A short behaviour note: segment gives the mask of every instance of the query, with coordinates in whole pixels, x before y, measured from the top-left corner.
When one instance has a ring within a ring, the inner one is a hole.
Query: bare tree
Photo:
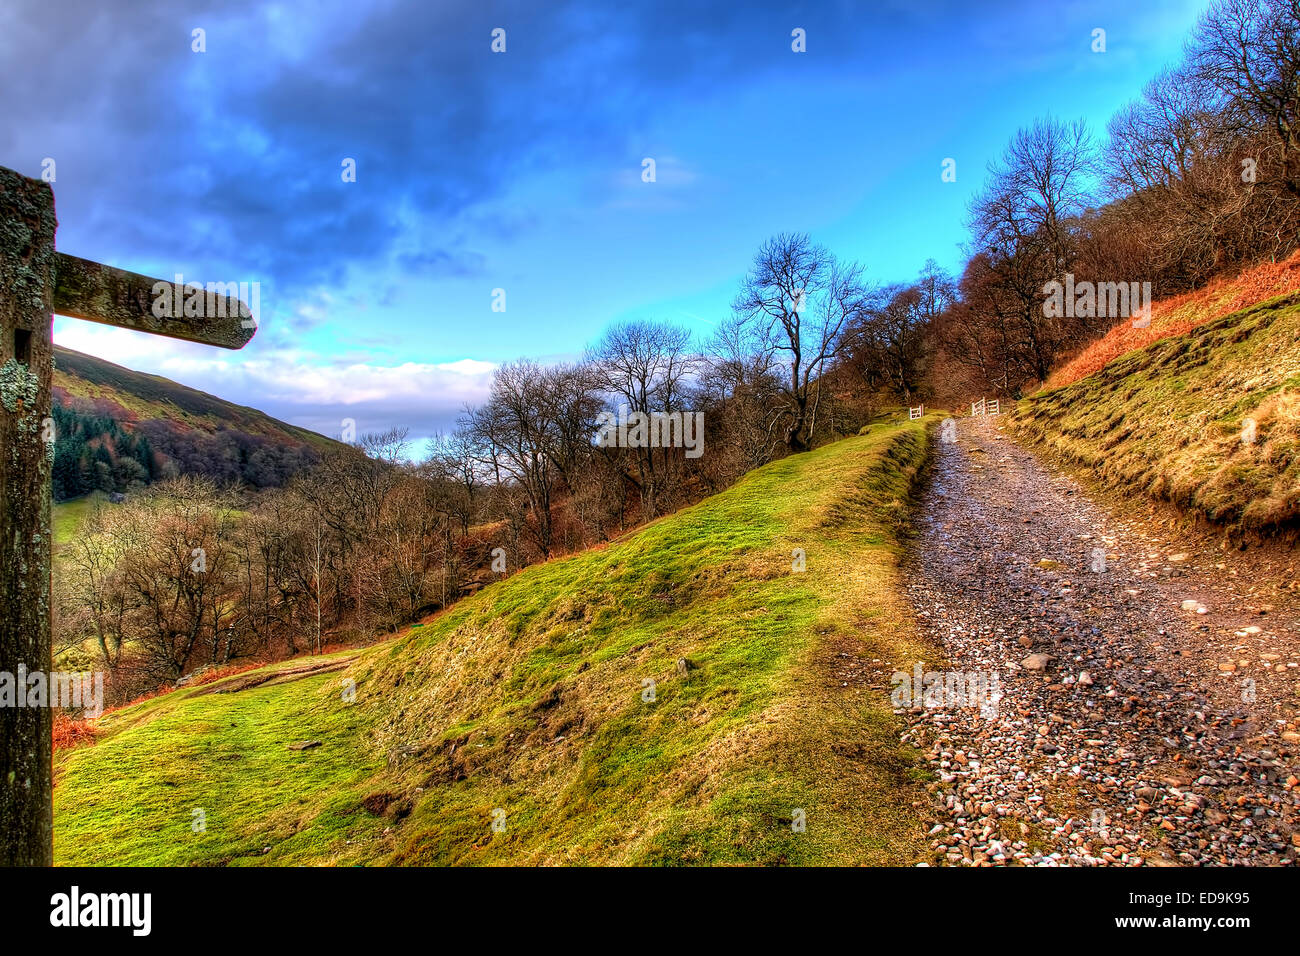
[[[521,360],[500,366],[495,372],[488,402],[467,414],[464,423],[479,450],[480,460],[506,483],[512,482],[523,491],[531,519],[526,526],[543,558],[550,556],[554,545],[555,517],[553,510],[558,480],[574,472],[580,449],[589,447],[595,424],[595,402],[583,369],[561,366],[546,370],[530,360]],[[509,495],[498,498],[499,503],[516,501],[515,496]]]
[[[840,264],[829,252],[802,234],[780,234],[763,243],[733,305],[734,312],[755,332],[763,352],[780,357],[784,382],[784,441],[791,451],[807,450],[816,424],[820,376],[844,345],[843,334],[852,319],[865,309],[867,291],[860,264]]]
[[[1112,252],[1128,240],[1136,239],[1143,255],[1129,266],[1143,271],[1165,294],[1197,286],[1223,267],[1253,257],[1267,241],[1250,220],[1263,211],[1254,183],[1243,182],[1239,160],[1245,141],[1227,109],[1195,71],[1181,68],[1162,72],[1144,88],[1142,97],[1120,110],[1108,124],[1109,141],[1105,156],[1106,180],[1113,204],[1088,223],[1092,247],[1081,255],[1090,262],[1084,270],[1104,279],[1099,273],[1118,258]]]
[[[1068,269],[1074,251],[1071,224],[1091,203],[1090,193],[1097,169],[1095,147],[1083,120],[1068,123],[1049,118],[1041,118],[1016,133],[999,160],[990,165],[988,184],[971,205],[970,222],[977,246],[1004,258],[1032,251],[1045,260],[1049,279],[1058,277]]]
[[[705,413],[709,446],[726,450],[726,461],[718,461],[718,456],[711,456],[711,487],[722,487],[746,472],[773,459],[785,445],[777,429],[787,412],[775,353],[764,347],[763,341],[747,318],[733,314],[719,323],[707,346],[706,356],[697,384],[695,402]]]
[[[594,373],[595,384],[611,397],[616,406],[626,406],[627,412],[648,415],[681,411],[688,378],[697,370],[700,361],[691,351],[692,336],[689,330],[667,323],[629,321],[610,326],[599,341],[588,353],[588,362]],[[661,513],[661,497],[677,483],[681,469],[681,452],[647,445],[624,452],[634,462],[635,472],[629,476],[640,495],[644,515],[647,519]]]
[[[1300,198],[1300,0],[1216,0],[1202,16],[1188,46],[1191,67],[1197,77],[1216,89],[1242,126],[1271,133],[1281,151],[1282,183],[1291,194]]]
[[[979,307],[993,310],[993,318],[1008,336],[1012,359],[1037,380],[1045,379],[1062,348],[1078,336],[1077,321],[1047,316],[1043,308],[1045,284],[1061,280],[1077,256],[1078,221],[1087,208],[1096,165],[1094,148],[1084,123],[1041,119],[1018,131],[998,161],[990,165],[988,182],[971,204],[969,220],[978,253],[982,254],[980,298],[972,300],[967,311]],[[1091,326],[1092,318],[1083,318],[1082,325]]]
[[[149,671],[158,677],[175,680],[187,672],[196,654],[205,649],[208,664],[229,662],[235,651],[230,618],[237,588],[232,540],[236,516],[234,496],[205,479],[184,476],[166,482],[120,507],[115,516],[115,529],[121,552],[117,568],[134,610],[131,622],[131,641],[144,650]]]
[[[459,522],[462,536],[467,535],[477,507],[477,498],[483,484],[482,469],[477,457],[473,438],[465,428],[457,428],[449,435],[438,434],[433,439],[429,455],[423,466],[428,476],[448,486],[447,506]]]
[[[894,285],[874,292],[861,316],[853,322],[846,335],[847,346],[839,366],[870,392],[885,386],[898,398],[909,404],[924,381],[933,347],[932,340],[936,321],[956,302],[956,288],[951,278],[932,260],[928,260],[916,282],[910,285]]]
[[[101,503],[93,509],[66,547],[62,563],[66,573],[55,575],[56,589],[63,605],[70,613],[69,627],[59,633],[61,650],[79,645],[88,630],[108,676],[110,685],[114,685],[127,637],[129,615],[135,608],[121,582],[117,569],[120,546],[116,541],[112,517]]]
[[[855,347],[871,353],[867,361],[888,384],[894,393],[906,404],[910,404],[915,391],[923,379],[928,323],[922,291],[916,286],[895,285],[886,289],[879,304],[870,308],[864,317],[854,328]]]

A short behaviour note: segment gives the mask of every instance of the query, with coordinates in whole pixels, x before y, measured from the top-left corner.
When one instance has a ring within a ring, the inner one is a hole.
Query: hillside
[[[1012,425],[1030,443],[1086,467],[1100,480],[1125,491],[1138,491],[1171,502],[1189,514],[1240,531],[1290,534],[1300,527],[1300,293],[1292,292],[1243,308],[1127,353],[1074,383],[1044,390],[1021,402]]]
[[[1195,291],[1162,299],[1153,303],[1150,324],[1140,329],[1127,319],[1118,323],[1103,336],[1054,369],[1048,378],[1047,385],[1051,387],[1071,384],[1098,370],[1108,362],[1167,337],[1184,334],[1206,323],[1281,295],[1300,291],[1300,251],[1283,261],[1264,263],[1235,275],[1220,278]]]
[[[890,672],[938,656],[918,639],[902,598],[898,564],[910,496],[926,457],[926,421],[871,427],[866,434],[761,467],[728,490],[600,548],[528,568],[378,647],[312,660],[327,669],[303,673],[304,659],[155,698],[102,717],[95,744],[59,754],[55,795],[55,853],[62,864],[909,863],[924,857],[924,760],[899,742],[899,724],[889,704]],[[793,550],[806,552],[806,572],[793,570]],[[795,810],[806,813],[806,832],[794,832]],[[348,680],[355,680],[355,704],[345,699]]]
[[[142,373],[72,350],[56,347],[53,389],[56,439],[54,475],[55,497],[61,501],[93,491],[124,491],[170,474],[197,473],[225,480],[241,480],[258,487],[278,485],[336,443],[322,435],[279,421],[255,409],[237,405],[158,376]]]

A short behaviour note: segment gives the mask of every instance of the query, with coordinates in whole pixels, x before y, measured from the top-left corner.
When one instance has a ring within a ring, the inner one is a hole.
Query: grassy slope
[[[1300,294],[1289,294],[1246,308],[1112,361],[1098,372],[1067,386],[1045,390],[1021,402],[1014,421],[1016,429],[1033,442],[1091,469],[1100,479],[1124,490],[1138,490],[1172,502],[1188,513],[1240,530],[1272,532],[1300,528]],[[1244,420],[1254,419],[1258,438],[1252,445],[1242,441]]]
[[[294,444],[308,444],[323,452],[337,446],[333,440],[306,429],[284,423],[252,408],[233,404],[201,391],[184,386],[163,377],[134,371],[98,358],[57,346],[54,387],[76,398],[109,401],[120,409],[119,420],[134,421],[160,419],[175,423],[184,429],[194,429],[210,433],[222,427]]]
[[[1283,295],[1300,292],[1300,251],[1283,261],[1263,263],[1236,275],[1220,278],[1195,291],[1154,302],[1148,327],[1138,328],[1128,319],[1119,322],[1099,339],[1091,343],[1078,354],[1052,371],[1046,384],[1052,387],[1071,384],[1095,372],[1114,359],[1142,348],[1160,339],[1183,334],[1212,321]]]
[[[924,853],[924,830],[914,806],[926,773],[916,754],[901,746],[887,696],[889,671],[934,656],[917,643],[899,594],[896,563],[910,486],[925,456],[925,422],[887,427],[758,469],[737,486],[600,549],[525,569],[393,641],[367,651],[346,671],[221,695],[182,690],[104,717],[98,744],[59,755],[56,795],[56,857],[60,863],[908,863]],[[846,654],[880,661],[873,688],[852,674]],[[392,802],[385,817],[360,805],[378,793]],[[356,703],[341,700],[341,678],[356,678]],[[792,549],[806,549],[807,572],[791,572]],[[792,809],[806,810],[807,832],[791,832]],[[206,833],[191,832],[192,809],[207,812]],[[506,811],[505,832],[490,832],[495,807]],[[307,737],[323,746],[292,752],[285,745]],[[647,677],[657,682],[654,703],[642,700]],[[685,679],[675,669],[683,656],[691,663]]]
[[[53,542],[56,552],[76,535],[89,514],[98,502],[104,500],[105,496],[99,492],[93,492],[79,498],[64,502],[55,502],[52,506],[52,524]]]

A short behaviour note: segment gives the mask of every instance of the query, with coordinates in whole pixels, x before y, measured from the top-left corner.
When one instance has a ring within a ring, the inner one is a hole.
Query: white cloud
[[[226,353],[209,347],[60,317],[55,325],[55,342],[138,371],[161,375],[232,402],[257,408],[283,420],[330,434],[338,429],[338,420],[345,415],[367,423],[363,430],[378,430],[394,425],[409,425],[416,439],[449,427],[465,404],[477,404],[485,400],[495,363],[469,358],[439,363],[404,362],[393,366],[329,359],[305,350],[275,349],[246,353]]]

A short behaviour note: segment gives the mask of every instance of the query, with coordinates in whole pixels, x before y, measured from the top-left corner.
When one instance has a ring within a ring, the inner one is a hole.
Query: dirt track
[[[1300,859],[1300,610],[1293,595],[1274,586],[1290,558],[1224,551],[1203,539],[1169,540],[1130,508],[1117,511],[1003,436],[998,418],[960,419],[955,442],[937,438],[934,474],[921,504],[919,536],[908,560],[909,596],[929,635],[948,657],[927,669],[998,674],[1002,695],[994,710],[964,706],[910,706],[907,737],[928,753],[942,783],[934,786],[938,822],[931,835],[935,862],[958,864],[1058,863],[1080,865],[1296,864]],[[1030,655],[1049,655],[1045,670],[1030,670],[1036,662]]]

